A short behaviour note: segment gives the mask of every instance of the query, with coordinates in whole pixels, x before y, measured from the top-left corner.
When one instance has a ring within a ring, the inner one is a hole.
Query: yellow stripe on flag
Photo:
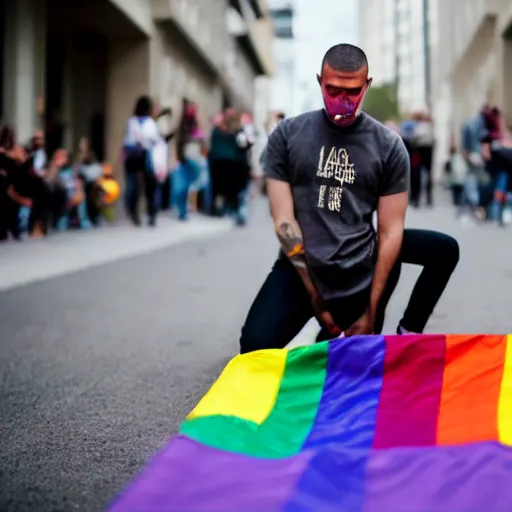
[[[233,416],[259,424],[262,424],[273,409],[285,368],[288,350],[271,349],[240,355],[231,360],[218,379],[188,417],[189,420],[201,417],[216,415]]]
[[[507,340],[507,346],[501,386],[498,410],[498,430],[500,442],[506,445],[512,445],[512,335],[508,335]]]

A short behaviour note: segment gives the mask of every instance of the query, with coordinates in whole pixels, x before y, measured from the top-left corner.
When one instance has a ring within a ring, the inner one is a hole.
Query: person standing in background
[[[175,135],[171,132],[163,138],[160,133],[156,121],[161,115],[171,113],[167,110],[159,112],[150,97],[142,96],[137,100],[133,116],[128,119],[123,146],[125,169],[125,202],[127,212],[134,225],[139,226],[141,223],[138,209],[140,192],[140,181],[144,181],[144,187],[149,225],[155,227],[157,212],[157,189],[158,183],[151,160],[152,150],[163,141],[167,142]]]
[[[19,240],[21,233],[19,219],[19,215],[21,208],[32,208],[32,202],[31,194],[32,190],[32,181],[31,177],[32,165],[33,160],[29,158],[26,149],[20,145],[15,144],[12,148],[4,151],[5,158],[2,166],[8,180],[5,201],[6,224],[7,230],[15,240]]]
[[[481,206],[488,207],[488,220],[504,225],[510,222],[510,208],[509,193],[511,188],[512,150],[512,134],[508,128],[499,109],[494,108],[485,116],[486,134],[482,141],[483,156],[486,160],[490,181],[489,186],[481,191],[483,198]]]
[[[253,154],[253,150],[256,139],[256,132],[251,114],[244,112],[241,116],[242,129],[237,138],[239,146],[243,151],[245,155],[249,169],[250,176],[244,189],[243,188],[239,194],[238,203],[238,209],[236,212],[236,221],[239,226],[243,226],[247,223],[249,212],[249,206],[252,181],[258,177],[254,175]]]
[[[415,160],[411,160],[411,204],[416,207],[420,207],[423,177],[426,176],[426,185],[425,189],[427,202],[428,207],[433,205],[433,195],[432,166],[434,143],[433,127],[430,115],[426,112],[418,112],[416,115],[415,124],[413,129],[411,142]]]
[[[476,116],[465,123],[462,128],[461,145],[461,150],[468,166],[467,178],[464,187],[463,207],[461,213],[465,210],[469,210],[470,215],[481,221],[485,219],[485,212],[480,206],[482,203],[481,188],[481,184],[486,181],[487,177],[486,165],[484,157],[484,146],[482,143],[486,136],[486,116],[491,110],[488,105],[484,105]]]
[[[45,170],[48,163],[47,155],[45,149],[45,136],[43,130],[36,130],[32,139],[31,144],[31,153],[34,159],[34,163],[33,167],[36,174],[40,176],[44,176]]]
[[[205,165],[204,150],[205,142],[203,133],[199,126],[197,111],[197,105],[189,100],[183,99],[183,111],[179,126],[177,133],[177,149],[178,159],[180,163],[177,170],[173,174],[172,179],[175,201],[178,211],[178,216],[180,220],[185,221],[188,219],[188,205],[189,193],[192,185],[199,180],[204,169]]]
[[[235,212],[238,223],[242,223],[239,214],[241,192],[246,189],[250,179],[250,167],[246,152],[250,149],[251,145],[242,129],[241,114],[232,109],[226,109],[221,123],[213,129],[210,144],[210,170],[212,182],[212,199],[214,215],[222,215],[227,211]]]
[[[82,137],[79,141],[77,153],[74,165],[77,175],[82,180],[86,198],[87,214],[93,225],[98,225],[100,220],[100,208],[97,207],[99,203],[98,199],[101,194],[101,190],[97,182],[103,173],[103,169],[101,165],[97,160],[96,156],[91,146],[91,141],[86,137]]]

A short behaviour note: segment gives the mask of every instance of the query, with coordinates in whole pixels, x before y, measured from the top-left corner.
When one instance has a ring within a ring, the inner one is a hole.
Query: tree
[[[396,88],[394,84],[385,84],[379,87],[372,86],[368,91],[364,103],[364,110],[373,117],[382,122],[389,120],[395,120],[399,119],[400,115],[397,99]]]

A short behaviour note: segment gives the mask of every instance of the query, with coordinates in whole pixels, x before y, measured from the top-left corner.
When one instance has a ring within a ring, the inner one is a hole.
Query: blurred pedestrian
[[[448,184],[452,195],[452,201],[457,210],[457,214],[460,214],[464,205],[464,189],[468,173],[468,166],[461,151],[460,152],[453,141],[450,148],[450,157],[447,168],[448,172],[447,173]]]
[[[203,133],[199,125],[197,107],[195,103],[184,98],[182,115],[177,132],[177,148],[179,164],[177,169],[172,176],[172,187],[176,205],[178,210],[178,216],[180,220],[184,221],[188,219],[189,207],[189,195],[192,185],[197,183],[201,177],[202,173],[207,172],[206,163],[204,152],[205,142]]]
[[[103,166],[98,162],[95,154],[91,146],[91,140],[87,137],[81,137],[79,141],[78,148],[74,164],[74,169],[78,177],[82,182],[85,196],[87,211],[87,216],[93,225],[98,225],[100,221],[101,207],[100,208],[102,191],[98,183],[103,174]]]
[[[252,115],[244,111],[241,116],[242,129],[238,136],[237,140],[239,145],[243,150],[249,168],[250,178],[245,186],[239,194],[238,203],[238,209],[236,213],[236,221],[239,226],[243,226],[247,223],[249,215],[249,206],[251,195],[251,190],[253,183],[257,181],[259,177],[255,172],[255,168],[253,160],[254,156],[254,147],[256,140],[256,131]]]
[[[149,225],[153,227],[156,223],[157,209],[157,193],[158,181],[152,159],[152,152],[156,146],[173,138],[173,132],[164,137],[160,134],[156,120],[162,112],[157,109],[150,97],[142,96],[136,102],[133,116],[128,119],[123,146],[123,151],[125,170],[125,202],[127,212],[134,225],[140,225],[139,204],[141,181],[143,181]],[[169,110],[164,112],[169,114]]]
[[[493,109],[486,121],[487,134],[483,141],[484,155],[488,155],[487,168],[492,182],[490,186],[492,195],[489,206],[488,219],[501,225],[509,224],[511,220],[512,163],[512,134],[506,125],[502,116],[498,109]]]
[[[226,109],[221,124],[213,129],[210,142],[210,171],[212,183],[212,203],[215,215],[222,215],[228,212],[234,213],[239,224],[245,223],[240,215],[240,195],[247,187],[250,180],[250,164],[247,154],[251,147],[251,142],[243,129],[240,113],[232,109]]]
[[[10,232],[12,215],[10,210],[11,208],[11,200],[8,193],[11,183],[12,161],[11,163],[10,153],[14,147],[16,138],[14,130],[8,126],[3,126],[0,130],[0,241],[7,240]]]
[[[53,195],[54,209],[53,213],[55,226],[59,231],[63,231],[67,229],[73,224],[77,225],[80,229],[89,229],[92,225],[88,215],[87,206],[87,200],[83,181],[80,177],[78,169],[73,166],[67,150],[60,148],[54,152],[51,164],[50,180],[53,190]],[[62,205],[62,191],[65,190],[65,200]]]
[[[476,116],[465,123],[462,128],[461,147],[462,153],[468,166],[467,178],[464,188],[463,213],[469,214],[469,216],[479,221],[485,220],[486,216],[485,209],[482,205],[485,203],[484,192],[490,181],[489,175],[486,166],[486,160],[491,155],[485,154],[483,141],[487,135],[486,120],[486,116],[491,110],[489,106],[484,105]],[[461,219],[466,220],[466,215]]]
[[[426,201],[428,206],[433,206],[433,189],[432,168],[434,144],[434,134],[432,122],[430,116],[427,112],[421,111],[415,114],[415,123],[412,129],[412,136],[409,142],[412,146],[413,158],[411,162],[411,204],[416,207],[420,207],[423,184],[425,184]]]
[[[5,229],[2,238],[6,239],[6,232],[11,234],[14,239],[19,240],[21,235],[20,222],[20,210],[24,207],[30,209],[32,206],[31,189],[32,181],[31,172],[32,162],[29,158],[26,150],[22,145],[15,144],[9,149],[4,149],[3,156],[2,170],[6,173],[7,181],[7,189],[3,200],[5,204],[3,209],[5,217]]]
[[[45,135],[43,130],[36,130],[33,136],[31,141],[30,156],[33,156],[34,162],[33,167],[35,172],[40,176],[44,176],[48,160],[45,148]]]

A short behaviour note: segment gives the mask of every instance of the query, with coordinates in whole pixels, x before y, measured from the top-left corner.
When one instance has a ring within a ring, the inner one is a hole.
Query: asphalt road
[[[197,241],[4,292],[0,298],[0,511],[37,511],[100,510],[168,439],[237,350],[240,325],[251,301],[276,254],[277,246],[268,227],[268,212],[259,207],[256,223],[247,230],[237,229],[211,239]]]
[[[163,446],[228,361],[237,352],[239,330],[252,299],[268,271],[277,250],[265,204],[259,203],[250,227],[235,229],[208,239],[194,241],[28,285],[0,293],[0,511],[101,511],[159,448]],[[410,224],[445,229],[461,239],[462,262],[429,326],[429,331],[482,332],[511,332],[509,308],[512,273],[510,262],[511,232],[490,227],[465,229],[455,221],[448,209],[410,214]],[[388,330],[393,329],[413,282],[415,270],[405,271],[390,310]]]

